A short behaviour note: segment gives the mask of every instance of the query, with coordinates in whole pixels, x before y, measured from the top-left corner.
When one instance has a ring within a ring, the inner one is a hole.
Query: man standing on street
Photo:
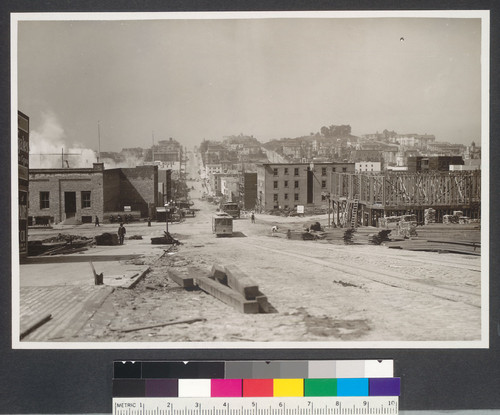
[[[124,239],[124,237],[126,233],[126,229],[121,222],[118,230],[119,242],[120,245],[123,245]]]

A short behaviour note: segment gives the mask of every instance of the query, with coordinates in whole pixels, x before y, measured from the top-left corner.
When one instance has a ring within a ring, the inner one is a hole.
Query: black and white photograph
[[[343,12],[17,13],[11,16],[12,242],[12,347],[16,349],[131,348],[488,348],[489,314],[488,240],[489,236],[489,16],[487,11],[446,11]]]

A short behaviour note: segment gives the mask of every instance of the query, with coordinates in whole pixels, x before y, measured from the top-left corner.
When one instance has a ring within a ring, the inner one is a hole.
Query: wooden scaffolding
[[[464,215],[475,219],[480,217],[481,171],[451,171],[449,172],[427,172],[417,173],[399,172],[375,173],[332,173],[332,180],[331,199],[334,205],[334,215],[336,214],[336,223],[345,227],[349,226],[354,227],[358,224],[376,226],[378,218],[412,213],[416,215],[419,222],[423,222],[425,208],[432,208],[436,210],[436,218],[439,223],[443,216],[458,210],[463,211]]]

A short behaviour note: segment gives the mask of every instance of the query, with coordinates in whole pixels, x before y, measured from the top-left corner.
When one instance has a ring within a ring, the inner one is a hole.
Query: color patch
[[[374,360],[367,360],[365,363],[365,372],[364,377],[369,378],[388,378],[393,377],[394,372],[393,365],[393,360],[380,360],[382,361]]]
[[[112,390],[112,397],[145,397],[145,381],[138,379],[119,379],[113,381]]]
[[[148,361],[142,363],[142,378],[163,378],[186,379],[205,379],[224,378],[225,367],[225,363],[221,361],[191,362],[170,362]]]
[[[251,378],[256,379],[274,379],[280,377],[280,362],[274,361],[266,362],[265,360],[260,362],[253,362],[252,370],[252,374]]]
[[[308,377],[308,361],[286,361],[280,363],[280,371],[279,378],[289,379],[304,378]]]
[[[133,362],[129,361],[127,362],[115,361],[113,367],[113,376],[115,379],[124,378],[132,378],[141,379],[141,372],[142,366],[141,362]]]
[[[242,397],[242,379],[211,379],[211,397]]]
[[[243,379],[252,378],[252,371],[253,363],[250,361],[237,361],[233,362],[226,362],[225,369],[225,379]]]
[[[337,396],[337,379],[304,379],[304,396]]]
[[[178,379],[146,379],[145,383],[146,388],[145,397],[178,397]]]
[[[243,379],[243,397],[273,397],[274,389],[274,383],[273,379]]]
[[[380,378],[376,379],[369,379],[369,396],[400,396],[400,378]]]
[[[365,360],[343,360],[336,362],[336,378],[361,378],[365,377]]]
[[[274,379],[274,388],[273,397],[300,397],[304,396],[304,379]]]
[[[351,378],[344,378],[342,379],[337,379],[337,396],[368,396],[369,391],[368,386],[369,388],[368,378],[361,379]]]
[[[179,379],[178,384],[179,392],[178,397],[211,397],[211,379]]]
[[[319,361],[308,361],[308,373],[307,378],[336,378],[336,361],[331,360],[327,361],[323,361],[317,360]]]

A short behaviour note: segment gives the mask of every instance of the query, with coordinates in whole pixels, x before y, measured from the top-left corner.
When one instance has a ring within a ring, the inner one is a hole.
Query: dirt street
[[[299,222],[309,223],[319,220],[324,226],[327,222],[326,215],[313,218],[287,218],[258,214],[254,225],[247,216],[234,221],[235,237],[217,239],[211,230],[211,217],[216,207],[201,199],[202,184],[197,173],[198,167],[192,154],[188,166],[192,199],[199,210],[197,216],[169,226],[171,234],[183,243],[155,260],[151,259],[151,270],[134,289],[116,289],[97,311],[74,341],[120,342],[284,342],[464,341],[481,340],[481,283],[480,258],[474,256],[393,250],[383,246],[334,244],[321,241],[294,241],[272,234],[271,227],[276,224],[283,227]],[[268,314],[242,314],[201,290],[186,291],[167,277],[167,270],[194,267],[208,271],[215,262],[224,265],[235,264],[251,277],[276,311]],[[133,233],[152,232],[144,225],[136,225]],[[163,224],[153,224],[157,232]],[[164,326],[168,322],[179,323]]]

